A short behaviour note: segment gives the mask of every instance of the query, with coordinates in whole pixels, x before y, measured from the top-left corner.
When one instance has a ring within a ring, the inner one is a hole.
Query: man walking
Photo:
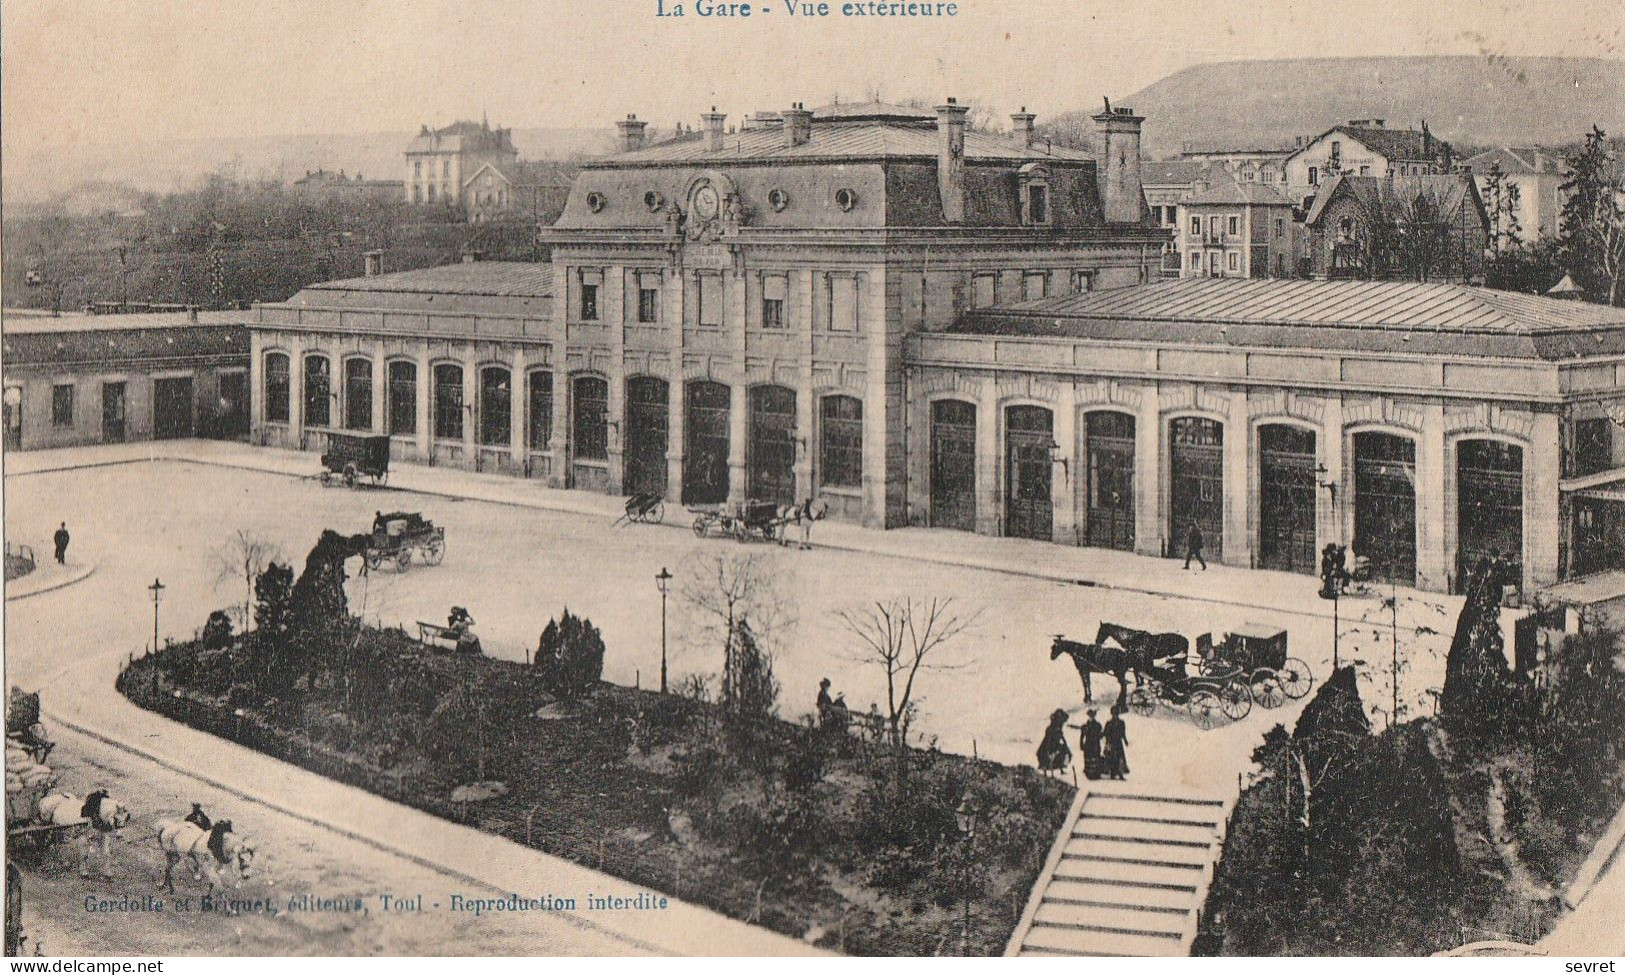
[[[59,564],[65,564],[65,556],[70,540],[70,535],[63,521],[54,535],[55,561]]]
[[[1196,559],[1201,564],[1203,571],[1207,570],[1207,564],[1203,555],[1204,538],[1196,522],[1192,521],[1189,527],[1186,540],[1187,551],[1185,558],[1184,569],[1189,570],[1192,558]]]

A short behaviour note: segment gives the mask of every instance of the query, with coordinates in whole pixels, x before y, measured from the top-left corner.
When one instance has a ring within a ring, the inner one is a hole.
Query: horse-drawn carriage
[[[56,772],[44,762],[54,747],[40,722],[40,698],[38,692],[26,693],[13,686],[7,702],[6,717],[5,772],[6,822],[8,841],[13,847],[31,846],[38,848],[54,843],[86,822],[83,818],[54,818],[42,809],[42,802],[54,793],[57,782]]]
[[[1065,654],[1071,656],[1084,684],[1086,697],[1091,694],[1090,674],[1110,674],[1120,683],[1119,700],[1140,715],[1149,716],[1161,706],[1186,709],[1196,725],[1206,731],[1220,723],[1221,718],[1240,721],[1250,713],[1254,699],[1245,672],[1239,667],[1216,664],[1193,675],[1189,639],[1178,633],[1156,633],[1102,621],[1093,643],[1080,643],[1057,635],[1051,649],[1051,660]],[[1129,690],[1128,672],[1134,673],[1134,690]]]
[[[1267,708],[1279,707],[1288,699],[1300,699],[1308,694],[1313,684],[1313,673],[1304,661],[1288,655],[1288,633],[1281,628],[1250,623],[1217,637],[1212,634],[1198,635],[1196,647],[1200,671],[1204,676],[1242,672],[1255,700]]]
[[[372,530],[364,551],[365,563],[368,570],[376,569],[388,561],[399,571],[405,571],[415,560],[427,565],[439,565],[445,555],[445,529],[422,517],[420,513],[396,512],[385,514],[381,512],[376,515]]]
[[[636,493],[627,498],[623,515],[615,521],[615,526],[631,523],[660,524],[664,517],[664,500],[662,495],[650,493]]]
[[[722,536],[731,536],[741,543],[755,537],[786,544],[786,530],[788,526],[820,520],[828,507],[820,500],[804,504],[791,504],[781,505],[771,501],[748,500],[734,505],[716,505],[688,508],[696,516],[693,526],[695,536],[703,538],[715,531]]]
[[[390,457],[390,439],[387,435],[365,436],[330,432],[327,441],[327,450],[320,456],[324,469],[318,477],[324,487],[342,483],[351,488],[359,488],[362,476],[370,478],[374,487],[387,482]]]
[[[1128,706],[1141,716],[1151,716],[1161,706],[1185,708],[1194,724],[1202,730],[1209,730],[1221,723],[1221,718],[1236,721],[1242,720],[1251,712],[1253,701],[1251,690],[1239,668],[1226,673],[1192,676],[1186,671],[1183,660],[1176,660],[1171,667],[1154,666],[1135,674],[1144,680],[1129,695]]]

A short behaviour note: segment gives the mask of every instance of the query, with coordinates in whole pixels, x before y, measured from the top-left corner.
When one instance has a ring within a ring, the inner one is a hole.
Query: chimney
[[[718,152],[723,149],[725,132],[724,126],[727,117],[726,113],[719,113],[714,105],[710,111],[701,115],[705,133],[705,141],[707,152]]]
[[[1015,144],[1023,148],[1032,148],[1034,140],[1034,124],[1036,116],[1027,112],[1024,105],[1020,112],[1011,114],[1012,126],[1012,134]]]
[[[383,250],[370,250],[363,253],[364,265],[364,276],[368,277],[379,276],[382,272]]]
[[[965,169],[964,154],[967,107],[958,104],[955,98],[950,97],[945,104],[937,106],[938,156],[938,186],[945,222],[949,224],[958,224],[964,222],[965,208]]]
[[[628,114],[626,118],[616,123],[620,139],[620,152],[632,152],[643,148],[645,144],[645,134],[647,123],[636,118],[635,114]]]
[[[782,113],[785,146],[790,147],[803,145],[810,141],[812,113],[804,108],[804,103],[798,102]]]
[[[1114,109],[1109,108],[1092,118],[1097,123],[1098,140],[1102,156],[1097,165],[1097,177],[1104,218],[1109,223],[1140,223],[1143,206],[1140,167],[1140,150],[1141,128],[1144,118],[1135,114],[1130,108],[1121,107]]]

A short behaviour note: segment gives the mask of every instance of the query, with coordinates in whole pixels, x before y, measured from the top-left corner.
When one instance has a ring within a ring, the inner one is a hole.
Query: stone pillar
[[[747,480],[746,473],[749,403],[749,385],[741,379],[731,383],[731,406],[729,418],[729,502],[741,502],[747,498]]]
[[[1249,522],[1250,462],[1252,454],[1250,420],[1245,389],[1236,388],[1228,391],[1228,407],[1225,420],[1223,459],[1224,523],[1224,546],[1223,561],[1227,564],[1244,567],[1253,567],[1254,559],[1250,541]]]
[[[527,349],[522,345],[515,348],[510,366],[510,472],[527,476],[529,459],[527,438],[528,408]]]
[[[889,528],[901,521],[903,480],[902,376],[899,322],[895,327],[888,314],[887,276],[883,265],[873,265],[859,278],[863,289],[859,296],[861,312],[860,327],[864,333],[866,358],[865,369],[863,455],[863,525],[875,528]]]
[[[479,454],[478,427],[480,417],[479,386],[480,380],[480,369],[477,359],[477,354],[471,346],[463,346],[459,358],[463,372],[463,467],[472,470],[480,469]]]
[[[1135,473],[1135,547],[1138,554],[1159,557],[1165,555],[1163,504],[1164,493],[1162,455],[1163,434],[1159,390],[1155,382],[1141,386],[1139,406],[1136,416]]]
[[[733,362],[734,384],[730,416],[729,501],[742,501],[748,498],[747,457],[747,444],[749,400],[749,378],[747,374],[747,342],[745,296],[745,283],[738,261],[724,275],[724,326],[729,336],[728,344]],[[805,431],[797,429],[796,436],[805,436]],[[770,375],[768,381],[777,378]]]
[[[372,420],[371,431],[376,434],[387,434],[389,430],[387,414],[388,370],[385,360],[386,349],[382,340],[376,340],[371,343],[368,352],[370,358],[373,378],[371,404]]]
[[[1003,486],[1004,445],[1001,441],[1002,422],[999,413],[1001,409],[996,381],[990,374],[980,377],[981,392],[977,400],[976,519],[978,533],[997,536],[1004,535]]]
[[[1320,484],[1330,484],[1336,486],[1331,489],[1317,485],[1317,572],[1318,568],[1318,554],[1329,543],[1347,544],[1349,536],[1344,524],[1344,509],[1349,507],[1344,475],[1344,460],[1343,406],[1341,394],[1328,394],[1325,400],[1321,426],[1317,432],[1317,446],[1321,465],[1327,469],[1317,476]]]
[[[264,408],[265,396],[265,347],[262,332],[255,330],[250,332],[249,404],[251,437],[257,442],[262,443],[266,441]]]
[[[1078,451],[1076,388],[1072,378],[1063,376],[1059,379],[1054,407],[1053,434],[1052,438],[1057,447],[1056,458],[1065,462],[1052,464],[1052,538],[1057,544],[1080,545],[1077,502],[1080,493],[1076,490],[1083,463]]]
[[[433,438],[433,415],[434,382],[431,353],[426,346],[416,354],[417,387],[416,404],[416,446],[421,461],[432,462]]]
[[[601,295],[601,317],[607,327],[610,361],[605,371],[607,383],[607,492],[616,495],[623,493],[624,467],[624,447],[627,435],[625,400],[626,375],[625,350],[626,318],[625,310],[626,268],[617,265],[605,267]]]
[[[1524,592],[1530,592],[1539,587],[1557,583],[1559,576],[1560,539],[1563,529],[1560,490],[1561,459],[1559,452],[1559,416],[1550,412],[1536,412],[1529,443],[1525,448],[1524,477]]]
[[[815,496],[813,455],[816,448],[815,395],[813,361],[813,341],[814,291],[818,278],[813,270],[791,273],[788,281],[787,308],[798,354],[799,391],[797,401],[797,418],[798,436],[806,439],[807,447],[799,451],[795,465],[796,496],[798,500]],[[868,459],[866,455],[864,477],[866,485],[869,478]],[[865,402],[866,418],[868,406]]]
[[[568,289],[564,283],[555,289],[558,293],[554,298],[554,312],[550,322],[551,354],[553,386],[552,429],[549,438],[549,449],[552,459],[548,487],[566,488],[571,486],[570,416],[573,397],[568,346]],[[555,265],[555,282],[568,282],[568,277],[562,265]]]
[[[686,368],[684,360],[684,308],[683,277],[679,266],[674,270],[668,270],[662,274],[661,324],[668,342],[669,370],[667,477],[666,500],[675,504],[681,502],[686,444]]]
[[[1416,588],[1433,591],[1448,591],[1448,581],[1451,570],[1445,545],[1444,520],[1449,516],[1445,510],[1445,484],[1448,477],[1443,408],[1441,403],[1431,402],[1422,406],[1423,420],[1418,446],[1416,478],[1417,560]]]
[[[289,405],[289,446],[299,449],[304,449],[304,361],[305,345],[303,337],[295,332],[290,338],[288,349],[290,360]]]

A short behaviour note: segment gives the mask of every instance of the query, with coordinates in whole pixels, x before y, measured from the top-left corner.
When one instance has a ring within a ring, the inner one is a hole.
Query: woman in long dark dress
[[[1071,763],[1072,754],[1064,739],[1064,731],[1067,712],[1058,708],[1051,715],[1049,724],[1038,748],[1037,761],[1039,769],[1046,772],[1063,770]]]
[[[1082,727],[1080,742],[1083,758],[1085,777],[1091,780],[1098,780],[1103,773],[1103,757],[1102,752],[1103,728],[1097,717],[1097,710],[1092,708],[1087,710],[1088,719]]]
[[[1120,706],[1113,706],[1112,716],[1105,726],[1103,731],[1105,772],[1110,778],[1120,780],[1125,778],[1129,771],[1126,759],[1126,726],[1122,717],[1124,709]]]

